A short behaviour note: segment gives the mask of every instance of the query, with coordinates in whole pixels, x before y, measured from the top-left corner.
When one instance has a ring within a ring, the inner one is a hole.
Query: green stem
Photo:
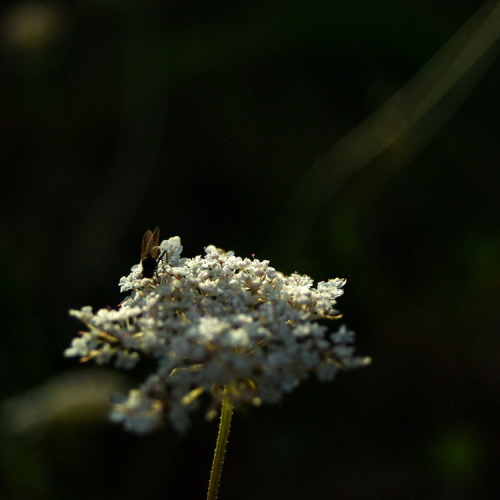
[[[229,394],[228,396],[229,390],[226,386],[224,390],[218,435],[214,455],[210,477],[207,500],[216,500],[222,471],[223,464],[230,428],[233,410],[233,406]]]

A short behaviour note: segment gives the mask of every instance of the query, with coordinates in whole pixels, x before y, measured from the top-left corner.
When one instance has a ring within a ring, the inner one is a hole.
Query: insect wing
[[[141,251],[141,260],[142,260],[148,257],[157,258],[159,254],[159,249],[160,231],[158,227],[156,227],[153,232],[151,230],[147,230],[144,235],[142,240]]]
[[[147,256],[147,250],[149,246],[149,244],[152,238],[152,234],[153,234],[151,230],[147,230],[144,234],[142,239],[141,250],[141,260]]]

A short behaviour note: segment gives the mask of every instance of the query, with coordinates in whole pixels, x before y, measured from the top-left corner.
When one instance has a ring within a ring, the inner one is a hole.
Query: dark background
[[[180,235],[186,257],[200,254],[208,243],[267,260],[280,271],[307,273],[317,280],[347,277],[346,294],[338,302],[346,324],[357,332],[357,353],[374,357],[371,367],[340,376],[333,384],[304,383],[278,407],[257,408],[235,416],[220,494],[220,499],[493,499],[498,481],[493,458],[498,449],[499,328],[499,264],[498,199],[500,144],[500,66],[492,51],[411,128],[396,113],[411,113],[420,93],[407,93],[385,118],[396,123],[396,132],[381,126],[373,137],[355,133],[348,149],[340,147],[344,136],[376,112],[428,62],[482,5],[482,1],[456,0],[399,2],[363,0],[214,2],[82,0],[69,2],[11,2],[1,10],[0,147],[2,173],[0,253],[3,263],[0,287],[2,346],[0,353],[2,420],[0,451],[0,497],[8,499],[200,499],[205,495],[217,424],[196,416],[189,436],[180,439],[170,429],[140,439],[105,421],[109,388],[138,382],[107,369],[96,369],[61,355],[82,326],[66,315],[69,308],[114,306],[122,300],[116,283],[137,260],[143,231],[160,225],[164,237]],[[450,80],[440,64],[430,70],[430,81]],[[372,156],[370,148],[390,140]]]

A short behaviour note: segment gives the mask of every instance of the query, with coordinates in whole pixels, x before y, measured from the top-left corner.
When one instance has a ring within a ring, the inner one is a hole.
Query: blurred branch
[[[305,242],[304,234],[308,222],[316,218],[352,176],[382,154],[404,142],[404,158],[397,158],[400,164],[425,146],[454,114],[480,80],[495,58],[497,50],[496,43],[500,36],[500,2],[493,5],[487,1],[406,85],[397,92],[378,110],[339,140],[306,174],[297,185],[297,189],[292,193],[272,235],[273,241],[297,241],[301,247]]]
[[[11,433],[22,433],[36,431],[42,431],[53,422],[83,423],[97,421],[105,421],[105,417],[109,407],[109,395],[114,392],[126,390],[125,376],[113,372],[91,368],[80,372],[66,372],[44,382],[39,386],[26,392],[18,394],[7,400],[0,403],[0,418],[2,422],[3,431]]]

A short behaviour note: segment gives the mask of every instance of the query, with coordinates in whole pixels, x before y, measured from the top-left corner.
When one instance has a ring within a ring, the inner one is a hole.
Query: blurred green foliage
[[[208,243],[268,260],[281,271],[307,273],[319,280],[337,276],[348,278],[346,294],[338,303],[348,325],[358,332],[358,352],[375,358],[372,367],[339,378],[333,385],[305,383],[278,408],[261,408],[235,417],[219,498],[302,499],[493,498],[496,481],[493,457],[498,440],[499,268],[499,61],[468,71],[471,84],[447,92],[448,111],[427,115],[420,128],[411,129],[360,168],[341,177],[345,163],[321,164],[331,147],[384,104],[465,24],[482,3],[471,0],[445,0],[440,2],[300,1],[207,2],[82,0],[68,1],[10,1],[1,8],[0,144],[3,166],[0,254],[5,264],[0,289],[3,346],[1,358],[3,414],[0,454],[0,497],[5,499],[204,498],[217,425],[200,420],[183,440],[169,431],[139,439],[106,422],[104,406],[71,406],[64,395],[79,392],[72,385],[46,408],[43,420],[33,394],[51,387],[49,379],[65,382],[71,370],[88,370],[61,356],[80,326],[66,316],[69,307],[116,305],[122,300],[116,282],[137,260],[143,230],[159,225],[165,236],[180,235],[187,255],[199,254]],[[34,423],[20,431],[19,417],[31,416]],[[103,384],[91,371],[87,384]],[[367,144],[355,143],[352,152],[365,151]]]

